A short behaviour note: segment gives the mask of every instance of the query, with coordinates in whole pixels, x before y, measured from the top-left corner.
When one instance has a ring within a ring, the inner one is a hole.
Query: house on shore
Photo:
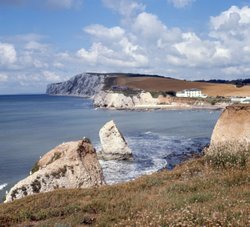
[[[249,104],[250,102],[250,97],[233,97],[232,96],[231,101],[234,103]]]
[[[208,96],[201,93],[203,92],[199,89],[194,88],[192,89],[187,89],[180,91],[179,90],[176,94],[176,97],[182,97],[189,98],[187,97],[194,98],[205,98]]]

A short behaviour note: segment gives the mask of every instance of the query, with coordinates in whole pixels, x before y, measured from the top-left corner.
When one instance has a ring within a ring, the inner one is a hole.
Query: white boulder
[[[115,121],[111,121],[107,123],[100,129],[99,133],[102,149],[100,153],[100,158],[104,159],[105,160],[131,160],[132,158],[132,152],[127,143],[121,132],[119,131],[114,122]]]
[[[105,184],[103,173],[96,154],[95,150],[92,145],[86,138],[80,141],[63,143],[45,154],[36,164],[32,171],[31,175],[17,183],[9,192],[6,196],[5,202],[9,202],[33,194],[52,191],[59,188],[85,188],[96,187]]]

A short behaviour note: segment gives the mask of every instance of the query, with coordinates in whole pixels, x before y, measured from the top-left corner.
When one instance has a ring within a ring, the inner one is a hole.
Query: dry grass
[[[250,226],[250,166],[248,160],[244,168],[233,168],[217,169],[207,163],[205,157],[187,162],[177,167],[172,171],[163,171],[149,176],[145,176],[131,182],[112,186],[104,186],[98,189],[74,190],[58,190],[51,193],[44,193],[29,197],[7,204],[0,204],[0,226],[86,226],[90,225],[99,226],[217,226]]]
[[[145,90],[156,91],[179,91],[184,89],[188,89],[195,88],[201,89],[204,94],[215,97],[218,96],[225,96],[223,97],[230,96],[250,96],[250,86],[245,86],[238,89],[235,85],[227,84],[217,84],[202,82],[196,82],[181,80],[165,78],[140,77],[118,77],[115,82],[118,86],[127,86],[131,88],[137,88]]]

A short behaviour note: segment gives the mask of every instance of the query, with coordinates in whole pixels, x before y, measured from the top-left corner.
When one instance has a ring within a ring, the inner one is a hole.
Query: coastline
[[[172,105],[135,105],[137,106],[126,108],[107,107],[103,107],[95,106],[95,109],[111,110],[116,111],[114,110],[121,111],[145,111],[164,110],[170,111],[179,110],[214,110],[214,111],[218,110],[218,111],[222,110],[226,108],[226,106],[218,106],[220,105],[214,106],[207,106],[209,105],[204,106],[186,105],[188,106]]]
[[[76,97],[81,98],[88,99],[93,101],[93,107],[96,109],[112,110],[125,111],[144,111],[163,110],[221,110],[225,109],[228,105],[186,105],[162,104],[146,104],[136,105],[124,108],[110,107],[99,106],[94,104],[94,98],[93,96],[91,97],[81,95],[69,94],[53,94],[55,95],[49,94],[45,94],[49,96],[68,97]]]

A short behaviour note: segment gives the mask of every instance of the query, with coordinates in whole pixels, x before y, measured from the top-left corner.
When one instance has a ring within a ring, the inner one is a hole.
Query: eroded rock
[[[115,121],[111,121],[107,123],[100,129],[99,133],[102,149],[100,153],[100,158],[107,160],[128,160],[132,159],[132,152],[127,143],[121,132],[119,131],[114,122]]]
[[[85,188],[96,187],[105,184],[103,173],[96,154],[95,150],[92,145],[86,138],[80,141],[70,142],[64,143],[56,147],[44,155],[36,164],[31,175],[17,183],[10,191],[7,195],[5,202],[9,202],[30,195],[42,192],[47,192],[52,191],[58,188]]]
[[[220,151],[225,150],[225,152],[237,152],[243,149],[248,149],[250,146],[250,105],[233,105],[225,108],[225,109],[217,122],[212,134],[210,146],[207,153],[211,153],[215,151]]]
[[[131,109],[140,108],[141,106],[148,105],[156,105],[158,104],[158,100],[157,98],[153,98],[151,94],[148,92],[141,92],[137,94],[133,95],[125,95],[121,93],[117,93],[110,91],[102,91],[100,92],[94,96],[94,105],[98,107],[114,109]]]

